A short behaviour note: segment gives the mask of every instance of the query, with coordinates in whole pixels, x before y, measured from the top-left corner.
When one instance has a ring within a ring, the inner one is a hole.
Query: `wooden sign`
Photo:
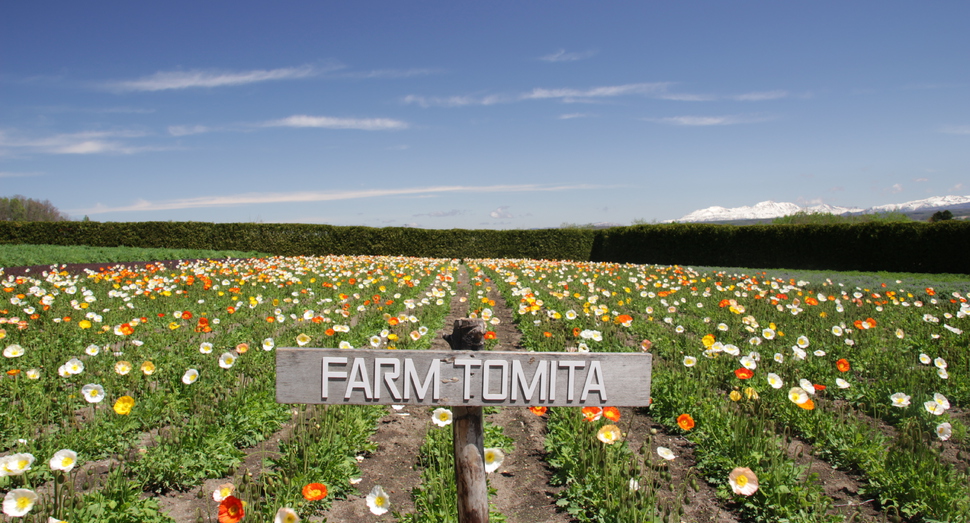
[[[648,406],[650,401],[651,354],[647,353],[582,353],[467,351],[434,351],[292,348],[278,348],[276,364],[277,402],[295,404],[411,404],[439,406],[473,406],[496,405],[519,406]]]

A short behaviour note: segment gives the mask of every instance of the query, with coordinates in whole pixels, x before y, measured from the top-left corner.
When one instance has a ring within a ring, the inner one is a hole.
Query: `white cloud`
[[[892,186],[889,190],[890,192],[894,193],[898,193],[903,191],[903,189],[902,185],[897,183]]]
[[[970,134],[970,125],[947,125],[940,128],[940,132],[950,134]]]
[[[789,92],[782,90],[773,90],[775,91],[755,92],[747,93],[730,97],[729,98],[739,101],[759,101],[779,99],[789,97]]]
[[[201,125],[193,125],[189,126],[181,125],[176,126],[169,126],[168,129],[169,134],[177,137],[210,132],[216,129]]]
[[[545,192],[610,188],[606,186],[585,184],[573,185],[549,186],[532,184],[517,185],[471,186],[442,186],[389,189],[377,189],[354,191],[268,193],[252,193],[179,199],[159,202],[152,202],[142,199],[131,205],[116,207],[109,207],[99,204],[92,208],[69,211],[74,214],[99,214],[117,212],[150,211],[173,210],[191,208],[204,208],[259,204],[331,201],[399,196],[433,196],[439,194],[467,192],[472,193],[486,193]]]
[[[415,104],[425,108],[430,107],[459,107],[473,105],[479,105],[486,106],[501,103],[509,103],[515,101],[515,98],[502,95],[498,95],[476,96],[472,95],[440,97],[427,97],[419,95],[406,95],[402,101],[406,104]]]
[[[592,116],[591,114],[587,113],[570,113],[568,114],[563,114],[558,117],[560,119],[568,119],[583,118]]]
[[[489,213],[492,218],[497,219],[509,219],[513,218],[512,214],[508,212],[509,206],[503,206],[494,210]]]
[[[519,99],[526,100],[537,99],[564,98],[569,99],[611,97],[636,94],[643,95],[663,94],[670,84],[665,82],[658,83],[643,83],[596,87],[583,90],[567,88],[550,89],[536,88],[530,92],[520,95]]]
[[[5,148],[18,152],[49,154],[100,154],[104,153],[123,154],[129,154],[160,149],[153,147],[140,147],[132,146],[118,139],[142,137],[146,133],[139,131],[124,130],[120,131],[93,131],[59,134],[41,138],[21,138],[13,137],[4,132],[0,132],[0,152]]]
[[[596,52],[591,50],[583,52],[567,52],[563,49],[561,49],[551,54],[539,57],[539,60],[550,62],[568,62],[580,60],[588,58],[596,54]]]
[[[319,75],[321,71],[311,66],[307,65],[299,67],[264,70],[236,71],[207,70],[171,71],[158,72],[152,75],[133,80],[111,82],[104,86],[110,90],[120,92],[130,92],[134,91],[147,92],[193,88],[206,88],[241,85],[267,81],[298,79]]]
[[[790,96],[789,92],[781,90],[753,92],[730,96],[670,92],[673,82],[652,82],[602,86],[584,89],[568,88],[535,88],[530,91],[513,94],[462,95],[440,97],[416,95],[407,95],[401,100],[406,104],[414,104],[424,107],[459,107],[475,105],[483,106],[534,100],[556,100],[568,103],[581,102],[590,102],[597,99],[635,95],[671,101],[702,102],[720,100],[749,101],[753,102],[778,99]]]
[[[952,187],[948,189],[948,192],[953,193],[958,193],[962,194],[964,189],[964,184],[962,183],[957,183]]]
[[[411,69],[383,69],[367,71],[351,72],[341,73],[335,76],[346,78],[365,79],[376,78],[406,78],[418,76],[423,76],[440,73],[440,70],[428,68],[413,68]]]
[[[921,178],[917,178],[912,181],[916,182],[928,182],[929,180],[928,178],[922,177]]]
[[[337,129],[382,130],[408,129],[408,123],[398,120],[383,118],[358,119],[354,118],[343,118],[323,116],[296,115],[281,119],[265,122],[262,126],[271,127],[320,128]]]
[[[39,176],[43,174],[39,172],[8,172],[0,171],[0,178],[4,178],[25,177]]]
[[[750,115],[727,115],[723,116],[680,116],[660,118],[651,118],[645,120],[660,123],[682,126],[715,126],[745,124],[762,122],[770,120],[771,118],[762,116]]]

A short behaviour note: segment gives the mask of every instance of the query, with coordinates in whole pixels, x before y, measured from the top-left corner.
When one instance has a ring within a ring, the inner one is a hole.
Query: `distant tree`
[[[773,219],[771,224],[841,224],[846,223],[850,224],[874,222],[909,222],[913,220],[903,213],[896,211],[891,211],[882,213],[878,213],[854,215],[837,215],[829,213],[809,213],[804,211],[800,211],[796,213]]]
[[[591,223],[581,224],[576,223],[562,222],[559,228],[564,229],[595,229],[596,227],[594,223],[590,222]]]
[[[941,221],[944,221],[953,219],[953,213],[949,210],[945,210],[941,211],[937,211],[930,217],[929,221],[933,223]]]
[[[66,221],[70,218],[60,211],[48,200],[41,201],[28,198],[22,195],[15,195],[11,197],[0,197],[0,221]]]

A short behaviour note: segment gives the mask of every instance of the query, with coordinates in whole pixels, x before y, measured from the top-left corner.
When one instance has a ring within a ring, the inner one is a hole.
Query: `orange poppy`
[[[581,330],[580,328],[576,327],[574,329],[573,327],[572,333],[573,337],[577,337],[580,336]]]
[[[589,422],[598,420],[602,414],[602,409],[598,407],[592,406],[582,407],[582,413],[586,421],[590,421]]]
[[[683,430],[688,431],[692,429],[696,425],[693,419],[690,415],[685,413],[680,415],[677,419],[677,423]]]
[[[621,415],[618,408],[610,406],[603,408],[603,413],[602,411],[603,416],[614,422],[619,421]]]
[[[549,338],[553,336],[551,332],[545,331],[544,333],[543,331],[543,336]]]
[[[844,359],[839,359],[836,363],[837,367],[840,372],[846,372],[850,370],[850,364],[847,360],[843,358]]]
[[[619,324],[630,322],[634,319],[629,315],[627,315],[623,314],[616,317],[615,322]]]
[[[13,369],[6,371],[6,373],[11,376],[15,376],[21,373],[21,370],[19,369]]]
[[[302,490],[302,494],[305,499],[309,501],[314,501],[322,499],[326,497],[328,492],[326,485],[319,483],[311,483],[304,486]]]
[[[218,513],[218,519],[219,523],[238,523],[243,517],[245,513],[242,502],[241,500],[233,496],[228,496],[220,502]]]
[[[487,340],[496,339],[496,333],[493,331],[488,331],[484,334],[483,338]]]
[[[814,402],[810,399],[808,399],[808,400],[802,403],[796,404],[800,407],[806,410],[813,410],[815,407]]]
[[[749,369],[743,367],[734,371],[735,375],[740,379],[744,380],[753,377],[753,372]]]
[[[533,414],[540,416],[544,415],[547,411],[549,409],[545,406],[530,406],[529,409]]]

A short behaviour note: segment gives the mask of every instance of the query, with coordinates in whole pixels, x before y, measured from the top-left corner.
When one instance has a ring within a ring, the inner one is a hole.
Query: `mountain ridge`
[[[764,201],[751,206],[729,208],[714,206],[694,211],[676,220],[670,220],[667,222],[723,222],[745,220],[768,220],[801,212],[814,213],[828,213],[846,216],[896,211],[906,214],[922,214],[934,212],[938,210],[965,211],[970,212],[970,196],[948,196],[938,196],[896,204],[879,205],[868,208],[832,206],[825,204],[805,207],[789,202]]]

